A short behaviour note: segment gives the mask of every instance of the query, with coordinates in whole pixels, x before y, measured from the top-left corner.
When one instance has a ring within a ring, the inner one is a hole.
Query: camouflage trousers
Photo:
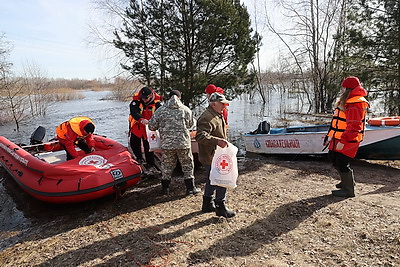
[[[165,149],[163,150],[161,166],[162,176],[162,180],[172,180],[172,174],[177,164],[178,159],[179,161],[184,175],[184,179],[194,179],[194,165],[193,156],[192,152],[190,148],[186,149]]]

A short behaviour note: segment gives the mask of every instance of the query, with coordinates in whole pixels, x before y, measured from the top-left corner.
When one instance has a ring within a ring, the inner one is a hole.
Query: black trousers
[[[135,134],[131,133],[130,136],[130,145],[133,152],[137,160],[141,159],[142,160],[143,159],[141,145],[143,141],[143,145],[146,161],[149,166],[155,166],[154,154],[153,152],[149,152],[149,144],[147,140],[142,138],[137,137]]]
[[[353,159],[341,153],[335,151],[329,150],[328,156],[332,163],[335,169],[336,169],[340,172],[345,173],[349,172],[353,169],[350,168],[350,161]]]
[[[87,143],[84,139],[79,139],[76,141],[76,145],[87,154],[91,152],[91,150]],[[74,158],[70,155],[70,154],[65,148],[64,146],[65,152],[66,150],[67,160],[70,160]]]

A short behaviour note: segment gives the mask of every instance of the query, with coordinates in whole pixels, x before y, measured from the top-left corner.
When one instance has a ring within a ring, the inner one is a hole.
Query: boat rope
[[[155,251],[152,255],[151,253],[148,264],[143,265],[129,252],[133,250],[131,250],[125,245],[121,242],[117,240],[117,236],[108,224],[104,220],[102,223],[109,233],[113,238],[117,244],[124,250],[127,255],[137,266],[146,267],[161,267],[166,266],[170,263],[171,259],[171,254],[177,251],[178,249],[173,249],[170,247],[178,247],[175,245],[173,246],[171,245],[167,247],[168,244],[183,244],[189,247],[188,251],[192,250],[194,244],[190,242],[181,241],[173,239],[168,239],[157,233],[161,232],[161,228],[153,226],[149,227],[145,224],[134,219],[126,214],[117,213],[121,216],[144,228],[147,238],[153,242],[153,247]],[[156,265],[152,263],[156,257],[162,259],[163,263]],[[180,252],[184,250],[179,250]],[[165,243],[166,245],[161,244]]]
[[[23,174],[24,173],[17,168],[16,169],[12,169],[13,165],[12,163],[8,163],[9,160],[7,159],[3,156],[1,156],[2,160],[3,158],[4,164],[9,170],[9,171],[14,172],[16,172],[17,175],[21,177]]]

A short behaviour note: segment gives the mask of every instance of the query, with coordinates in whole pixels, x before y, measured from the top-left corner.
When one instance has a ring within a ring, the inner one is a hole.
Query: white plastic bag
[[[236,156],[238,149],[237,147],[230,143],[224,148],[217,146],[212,162],[210,174],[210,181],[211,185],[217,185],[222,187],[231,188],[235,188],[238,175],[237,157]]]
[[[146,125],[146,129],[147,139],[149,143],[149,150],[150,152],[161,151],[161,143],[160,136],[158,130],[154,131],[149,130],[148,125]]]

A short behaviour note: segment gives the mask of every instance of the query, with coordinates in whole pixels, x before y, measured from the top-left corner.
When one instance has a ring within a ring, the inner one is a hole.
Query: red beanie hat
[[[357,77],[351,76],[343,80],[342,85],[342,87],[346,88],[353,89],[361,85],[359,79]]]
[[[215,92],[217,92],[223,94],[224,94],[224,90],[220,87],[217,87]]]
[[[216,89],[217,89],[215,85],[211,84],[209,84],[205,89],[205,93],[210,94],[214,93],[215,91],[216,93]]]

